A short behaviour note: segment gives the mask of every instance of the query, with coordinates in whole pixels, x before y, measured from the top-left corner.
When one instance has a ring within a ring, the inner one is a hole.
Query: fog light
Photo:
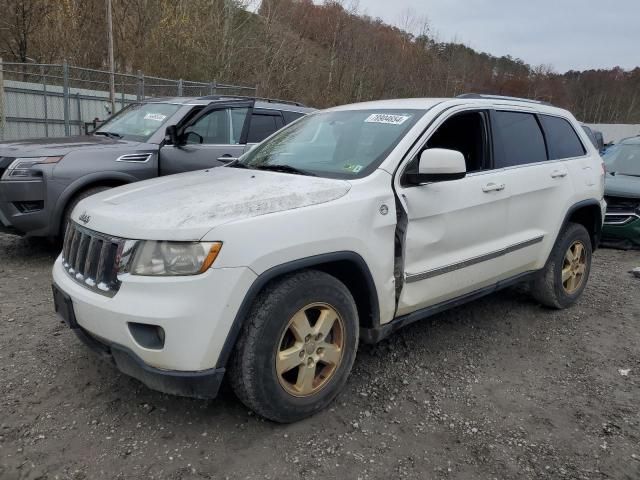
[[[160,350],[164,347],[165,339],[165,332],[163,328],[159,326],[146,324],[129,322],[128,327],[131,334],[134,339],[141,347],[149,349]]]

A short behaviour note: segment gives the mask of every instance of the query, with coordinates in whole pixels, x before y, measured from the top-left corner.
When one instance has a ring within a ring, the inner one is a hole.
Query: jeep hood
[[[103,192],[88,198],[79,203],[72,213],[72,219],[79,224],[100,232],[124,238],[135,239],[193,241],[201,239],[207,232],[219,225],[256,216],[305,207],[331,201],[341,197],[349,191],[351,185],[346,181],[265,171],[223,167],[169,176],[135,183]]]
[[[28,157],[51,156],[63,156],[73,151],[82,150],[94,150],[106,148],[120,147],[124,145],[135,145],[137,142],[115,139],[100,135],[86,135],[80,136],[54,138],[45,138],[0,142],[0,157]]]
[[[617,197],[640,198],[640,177],[617,174],[615,175],[607,174],[605,182],[605,195]]]

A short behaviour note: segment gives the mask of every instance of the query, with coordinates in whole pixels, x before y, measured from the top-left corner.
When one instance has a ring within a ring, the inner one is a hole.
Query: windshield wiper
[[[120,139],[124,136],[118,133],[103,131],[97,131],[93,133],[96,135],[103,135],[109,137],[109,138]]]
[[[620,175],[621,176],[625,176],[640,177],[640,173],[636,174],[637,173],[627,173],[623,172],[611,171],[612,172],[607,172],[612,176],[616,176]]]
[[[262,165],[254,167],[255,168],[261,170],[275,171],[278,172],[295,174],[311,176],[317,176],[312,173],[289,165],[275,164],[268,164],[266,165]]]
[[[248,169],[253,168],[239,161],[239,159],[236,159],[232,161],[223,166],[225,166],[226,167],[235,168]]]

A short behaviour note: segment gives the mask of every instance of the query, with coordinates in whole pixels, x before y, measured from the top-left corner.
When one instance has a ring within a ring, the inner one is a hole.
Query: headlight
[[[31,179],[38,176],[40,172],[35,171],[30,169],[35,165],[57,163],[64,157],[60,156],[53,157],[34,157],[16,158],[5,171],[2,177],[2,180],[12,180]]]
[[[205,272],[214,262],[222,246],[222,242],[180,242],[158,241],[142,241],[136,248],[131,261],[126,270],[133,275],[158,276],[169,276],[194,275]]]

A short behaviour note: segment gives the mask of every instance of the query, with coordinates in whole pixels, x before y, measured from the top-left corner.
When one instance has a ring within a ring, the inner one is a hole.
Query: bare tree
[[[29,49],[32,36],[40,27],[47,15],[49,8],[48,3],[43,0],[2,0],[0,3],[0,9],[4,13],[0,18],[3,50],[5,55],[9,54],[15,61],[26,62],[32,59],[28,55],[31,53]]]

